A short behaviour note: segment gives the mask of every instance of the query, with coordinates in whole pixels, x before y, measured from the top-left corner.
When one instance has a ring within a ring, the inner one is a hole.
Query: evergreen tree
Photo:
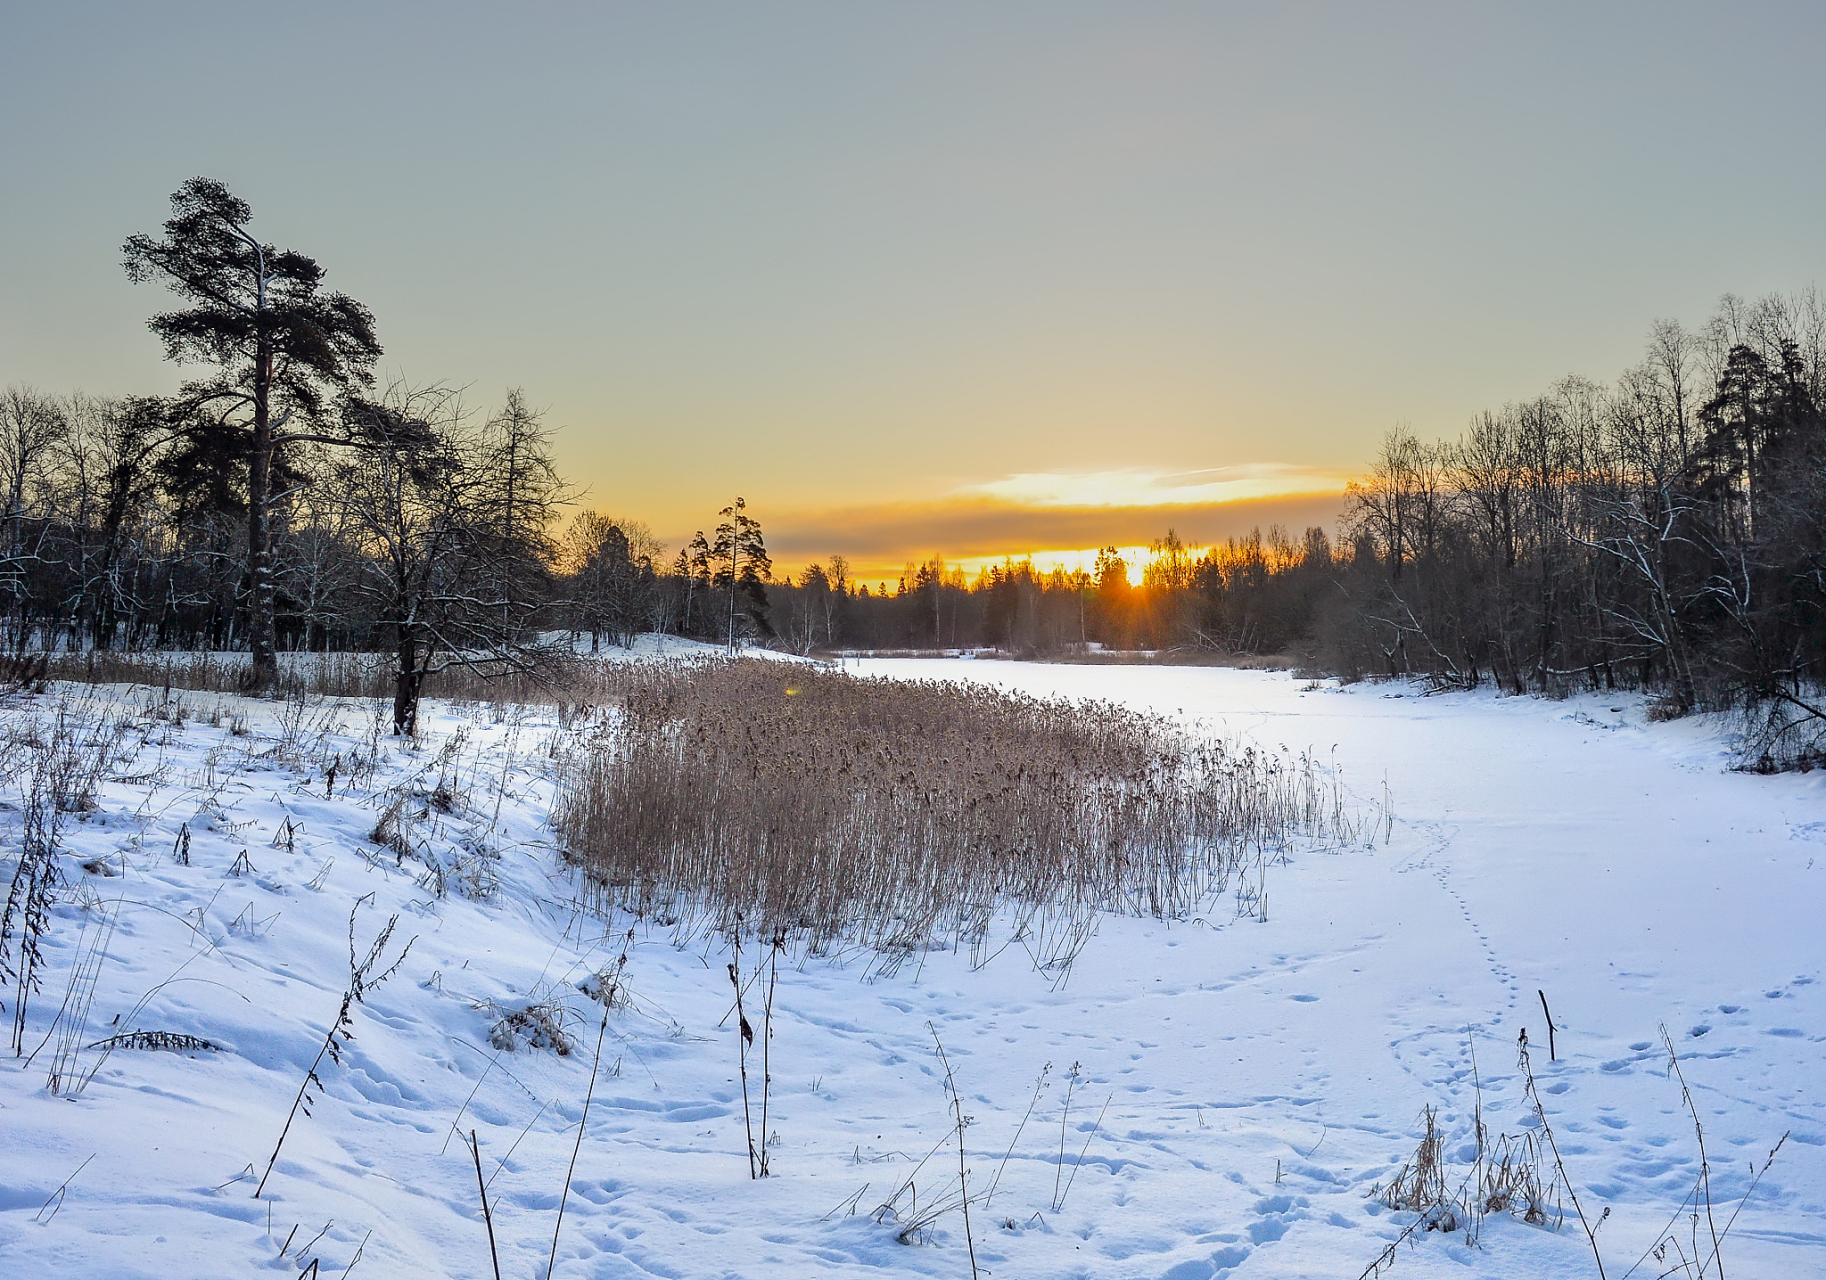
[[[173,362],[214,365],[215,373],[185,384],[181,399],[201,434],[214,436],[212,449],[245,457],[247,528],[248,633],[254,683],[266,684],[277,674],[274,583],[270,519],[277,458],[286,446],[311,441],[348,442],[335,428],[332,412],[337,400],[367,386],[380,350],[369,311],[347,295],[322,291],[323,269],[310,257],[259,242],[246,229],[252,209],[215,180],[197,177],[173,194],[162,241],[136,234],[124,246],[126,272],[132,281],[160,280],[191,305],[154,316],[149,323]]]
[[[755,632],[763,636],[773,635],[768,618],[768,605],[764,584],[771,576],[771,564],[759,522],[747,515],[745,499],[738,496],[733,505],[720,510],[723,522],[715,530],[715,541],[709,546],[708,559],[715,567],[714,584],[727,594],[726,628],[728,649],[733,654],[736,645],[738,612]]]

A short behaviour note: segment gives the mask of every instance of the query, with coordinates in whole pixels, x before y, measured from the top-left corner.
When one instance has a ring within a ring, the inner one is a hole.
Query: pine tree
[[[162,241],[136,234],[124,246],[126,273],[133,282],[160,280],[190,304],[186,309],[155,315],[148,324],[174,362],[214,365],[216,373],[185,385],[180,402],[201,428],[218,436],[211,448],[246,460],[248,631],[255,684],[267,684],[276,674],[275,586],[270,523],[276,464],[286,446],[308,442],[347,443],[331,421],[337,400],[371,384],[372,365],[381,353],[370,312],[347,295],[322,291],[323,268],[303,254],[259,242],[246,229],[252,209],[215,180],[197,177],[173,194]]]
[[[759,522],[747,515],[745,499],[738,496],[733,505],[720,510],[723,522],[715,530],[715,540],[709,547],[708,559],[715,567],[714,584],[727,594],[727,643],[730,654],[735,652],[737,637],[738,596],[744,601],[740,612],[760,635],[771,635],[764,582],[771,578],[771,564]]]

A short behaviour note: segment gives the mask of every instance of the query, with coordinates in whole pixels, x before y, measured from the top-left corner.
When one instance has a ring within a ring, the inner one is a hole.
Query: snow
[[[57,1036],[29,1063],[0,1068],[0,1275],[143,1277],[344,1274],[384,1276],[492,1276],[467,1133],[478,1133],[504,1276],[543,1276],[603,1010],[577,986],[624,954],[630,1006],[612,1011],[556,1252],[555,1276],[969,1275],[962,1216],[949,1212],[911,1245],[869,1213],[914,1173],[922,1205],[956,1185],[957,1157],[934,1033],[944,1042],[964,1101],[970,1182],[973,1243],[983,1273],[1006,1277],[1357,1277],[1412,1220],[1368,1195],[1414,1153],[1422,1107],[1437,1106],[1456,1178],[1468,1164],[1475,1063],[1492,1132],[1528,1130],[1514,1043],[1525,1025],[1541,1096],[1574,1186],[1594,1219],[1610,1276],[1622,1275],[1678,1211],[1699,1170],[1693,1130],[1658,1039],[1666,1024],[1705,1126],[1716,1203],[1731,1207],[1782,1133],[1790,1139],[1731,1231],[1724,1254],[1734,1274],[1826,1275],[1826,1010],[1818,930],[1826,885],[1826,797],[1820,777],[1735,774],[1716,723],[1649,724],[1633,695],[1544,700],[1312,683],[1280,673],[1204,668],[850,659],[851,672],[994,682],[1036,693],[1111,698],[1337,761],[1376,839],[1339,852],[1296,849],[1270,872],[1267,920],[1241,916],[1228,898],[1188,922],[1109,917],[1068,975],[1037,972],[1016,946],[974,971],[967,955],[938,950],[889,973],[854,953],[782,965],[774,1013],[771,1178],[749,1180],[725,945],[653,924],[581,914],[546,825],[561,734],[545,709],[435,704],[417,747],[378,735],[371,703],[317,704],[287,738],[284,704],[193,694],[182,727],[146,718],[157,691],[101,689],[95,701],[137,713],[139,754],[64,831],[66,889],[45,947],[46,989],[31,1002],[26,1051],[47,1036],[77,958],[112,923],[82,1044],[135,1027],[203,1036],[217,1051],[115,1050],[78,1094],[46,1090]],[[1396,1276],[1596,1274],[1570,1205],[1558,1232],[1493,1216],[1478,1240],[1417,1233],[1391,1264]],[[345,990],[352,906],[358,950],[396,913],[405,964],[359,1006],[343,1061],[320,1065],[321,1099],[293,1125],[260,1200],[252,1192]],[[399,860],[367,839],[389,798],[442,782],[454,797],[415,829],[420,855]],[[560,1001],[573,1052],[490,1044],[504,1011]],[[21,839],[16,793],[0,816],[0,876],[9,876]],[[55,693],[5,711],[8,730],[53,713]],[[1538,991],[1551,1003],[1558,1060],[1550,1062]],[[347,775],[370,742],[380,751],[371,778]],[[182,823],[192,832],[188,866],[172,856]],[[343,774],[327,799],[323,764],[338,755]]]

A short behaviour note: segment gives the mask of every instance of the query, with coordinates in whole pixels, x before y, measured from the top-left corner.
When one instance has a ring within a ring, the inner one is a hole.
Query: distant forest
[[[1425,443],[1404,429],[1388,433],[1367,477],[1349,487],[1335,544],[1324,529],[1267,530],[1196,552],[1169,531],[1154,544],[1138,587],[1113,547],[1088,572],[1042,571],[1014,560],[969,579],[937,558],[907,567],[891,594],[852,585],[841,557],[775,583],[770,568],[732,591],[728,525],[624,597],[648,600],[639,624],[717,639],[731,620],[803,651],[993,649],[1024,656],[1098,656],[1145,649],[1172,658],[1274,657],[1317,674],[1422,678],[1436,689],[1493,686],[1516,693],[1630,689],[1653,691],[1657,716],[1730,709],[1747,714],[1749,762],[1764,768],[1826,764],[1826,304],[1813,292],[1746,303],[1732,297],[1696,332],[1665,320],[1653,326],[1644,359],[1608,386],[1569,376],[1536,398],[1479,414],[1456,440]],[[743,606],[714,617],[706,602],[722,595]]]
[[[132,236],[124,248],[129,278],[164,285],[185,304],[149,322],[167,356],[197,373],[175,396],[106,398],[11,388],[0,394],[0,638],[12,654],[83,649],[246,649],[254,685],[273,679],[281,650],[379,649],[397,656],[396,727],[409,728],[424,676],[450,663],[524,672],[566,631],[598,647],[656,631],[733,644],[760,640],[804,652],[992,649],[1024,657],[1267,658],[1345,678],[1413,676],[1450,689],[1491,684],[1513,693],[1625,688],[1653,691],[1659,715],[1729,707],[1749,714],[1755,762],[1773,768],[1826,762],[1822,662],[1826,657],[1826,310],[1817,294],[1725,302],[1697,331],[1657,322],[1643,360],[1609,386],[1567,377],[1536,398],[1480,414],[1456,440],[1427,443],[1396,429],[1346,498],[1336,541],[1323,529],[1258,531],[1200,551],[1166,530],[1135,584],[1113,547],[1088,572],[1044,571],[1013,559],[970,580],[939,558],[908,566],[891,592],[856,585],[842,557],[776,575],[758,519],[738,497],[686,546],[668,554],[643,524],[586,511],[561,519],[572,497],[553,465],[550,431],[521,392],[482,412],[445,387],[375,386],[375,321],[353,298],[325,291],[314,260],[258,241],[246,229],[252,211],[217,182],[195,178],[176,193],[161,237]]]
[[[821,604],[831,572],[811,568],[780,600],[789,634],[827,643],[921,648],[985,645],[1033,655],[1095,645],[1281,656],[1294,665],[1347,678],[1419,676],[1437,688],[1495,686],[1516,693],[1648,689],[1661,716],[1734,708],[1749,715],[1749,758],[1762,768],[1824,764],[1826,644],[1826,306],[1814,292],[1747,303],[1730,297],[1697,332],[1665,320],[1653,326],[1644,359],[1608,386],[1569,376],[1536,398],[1479,414],[1456,440],[1425,443],[1404,429],[1388,433],[1367,477],[1349,488],[1335,545],[1323,530],[1255,532],[1194,555],[1170,532],[1156,544],[1139,588],[1111,549],[1091,574],[1041,573],[1013,563],[968,585],[937,562],[910,568],[892,597]]]

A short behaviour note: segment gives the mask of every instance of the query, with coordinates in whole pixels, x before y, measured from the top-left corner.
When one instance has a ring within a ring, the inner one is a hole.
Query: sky
[[[1796,291],[1825,280],[1826,10],[1817,5],[1297,5],[1014,3],[366,4],[0,3],[0,383],[121,394],[177,387],[144,322],[169,296],[124,279],[120,243],[158,229],[180,182],[205,173],[249,201],[260,237],[309,254],[378,317],[383,376],[460,385],[482,406],[521,386],[557,430],[558,460],[591,508],[645,522],[674,549],[739,493],[762,523],[781,571],[841,552],[868,577],[938,553],[953,561],[1146,542],[1172,528],[1197,543],[1267,524],[1329,523],[1390,427],[1450,437],[1477,411],[1536,394],[1568,372],[1608,380],[1637,359],[1654,318],[1702,322],[1722,295]]]

